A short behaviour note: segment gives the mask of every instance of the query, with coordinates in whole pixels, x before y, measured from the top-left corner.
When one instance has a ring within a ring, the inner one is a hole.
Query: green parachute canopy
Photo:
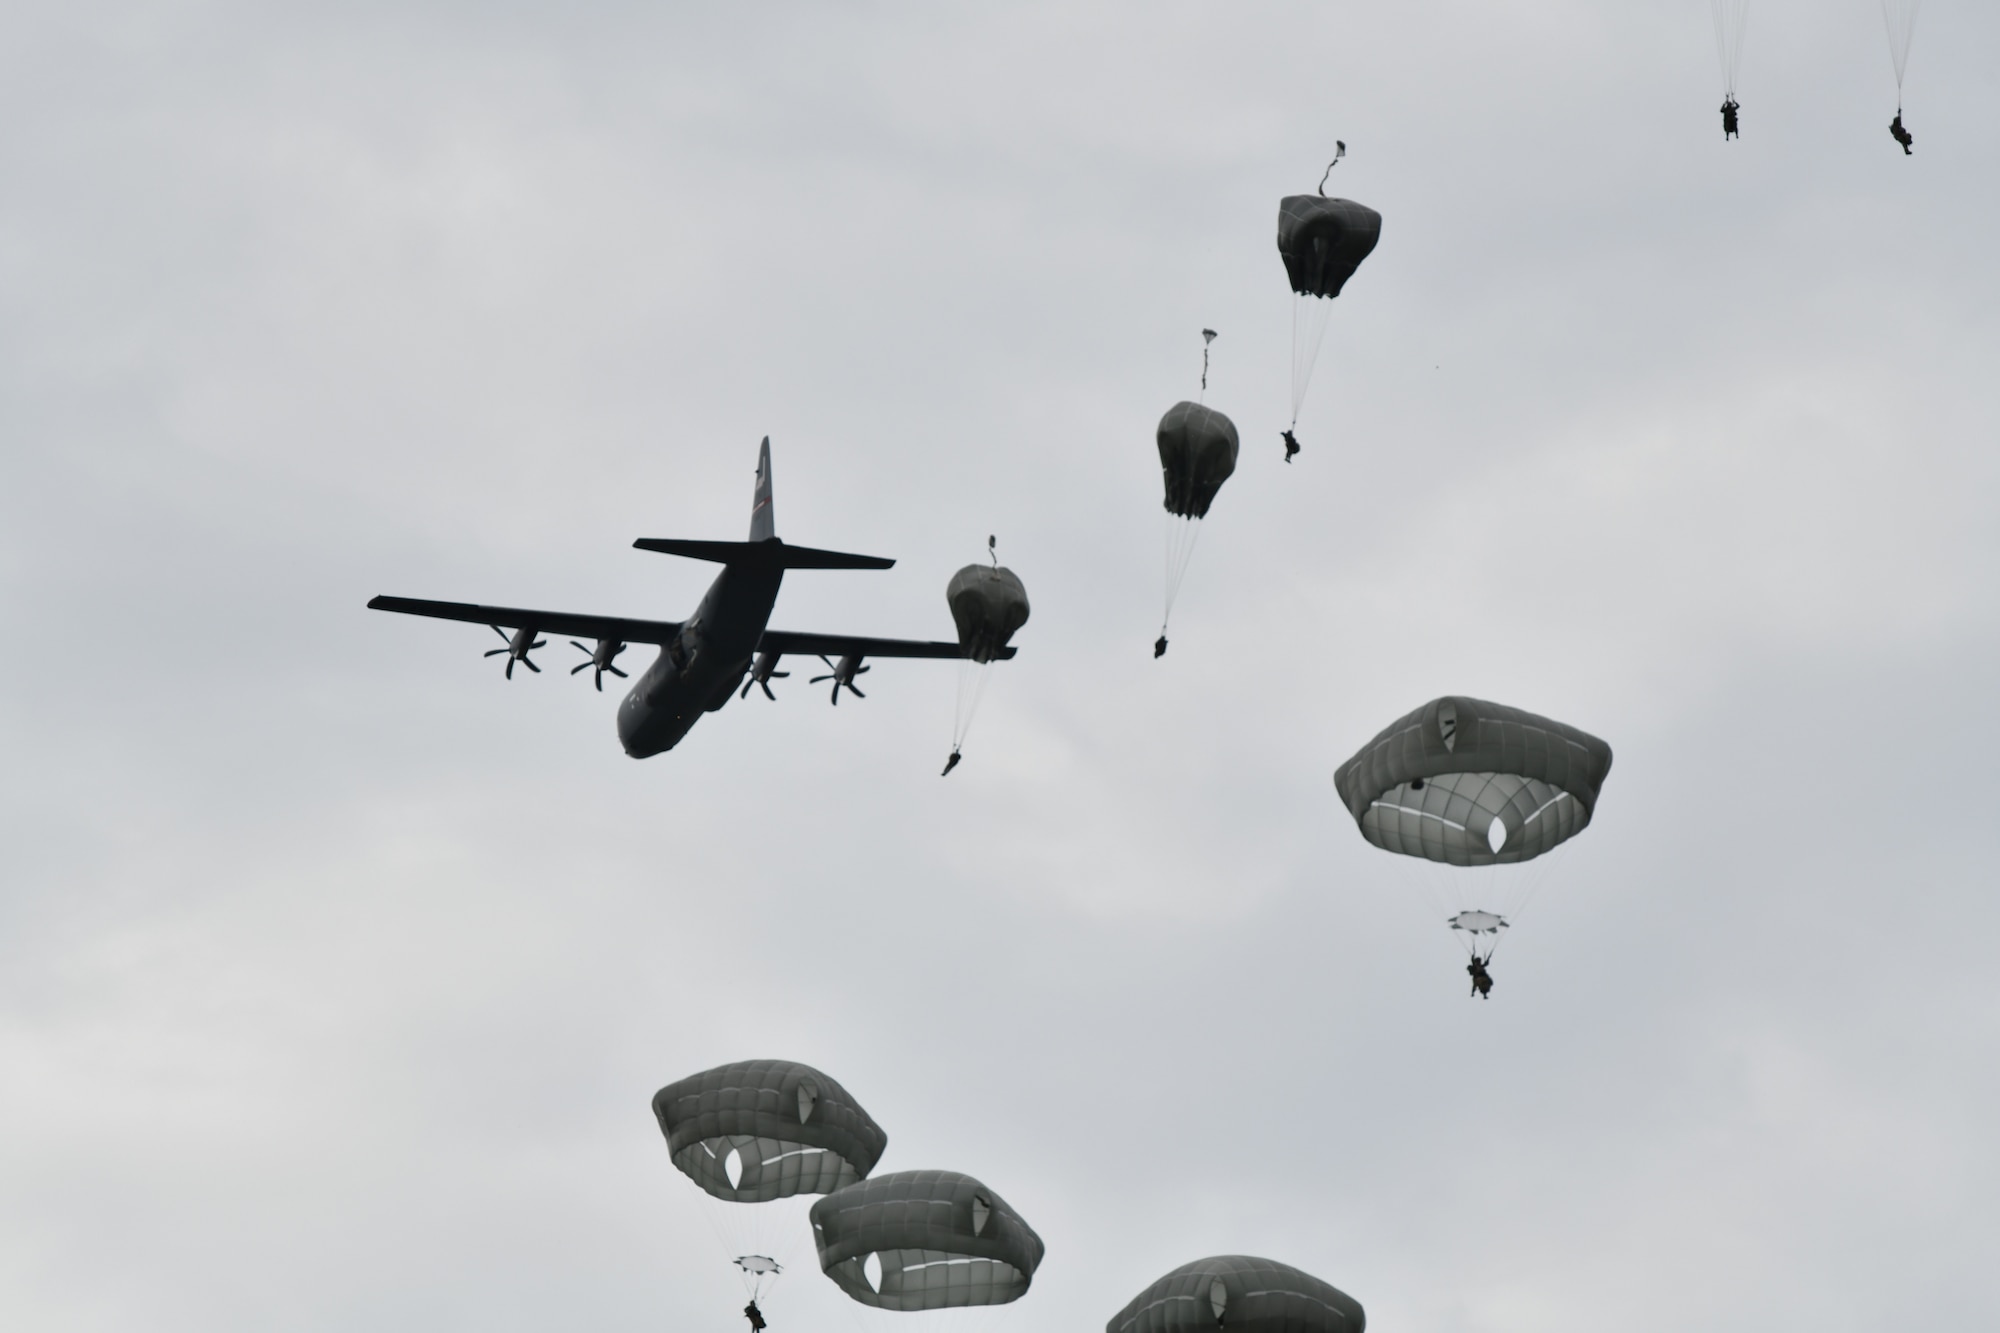
[[[893,1173],[852,1185],[815,1202],[810,1213],[822,1271],[855,1301],[882,1309],[905,1312],[1006,1304],[1025,1294],[1044,1253],[1043,1241],[1003,1199],[972,1176],[949,1171],[922,1170]]]
[[[1366,1315],[1359,1303],[1325,1281],[1283,1263],[1249,1256],[1216,1256],[1183,1265],[1150,1284],[1106,1324],[1106,1333],[1210,1333],[1219,1328],[1235,1333],[1365,1333]]]

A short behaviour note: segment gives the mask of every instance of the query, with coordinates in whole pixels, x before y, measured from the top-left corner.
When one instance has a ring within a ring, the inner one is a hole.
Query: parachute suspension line
[[[1295,429],[1313,369],[1317,359],[1327,326],[1332,304],[1330,299],[1295,293],[1294,300],[1291,426]]]
[[[1172,609],[1193,554],[1200,530],[1200,520],[1178,516],[1169,512],[1166,517],[1165,605],[1162,624],[1162,634],[1166,632]]]
[[[977,713],[991,675],[991,664],[978,662],[968,657],[960,660],[952,747],[954,755],[960,751]]]
[[[1901,97],[1910,45],[1922,0],[1882,0],[1882,8],[1898,90],[1898,117],[1901,113]]]
[[[1727,99],[1734,101],[1750,0],[1711,0],[1715,26],[1715,40]]]

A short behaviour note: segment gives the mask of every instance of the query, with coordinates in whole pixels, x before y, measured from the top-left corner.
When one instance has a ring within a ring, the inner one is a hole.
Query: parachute
[[[1294,431],[1324,334],[1331,302],[1379,242],[1382,215],[1352,200],[1295,194],[1281,200],[1276,241],[1294,297],[1291,427]]]
[[[958,571],[948,583],[946,594],[962,652],[951,757],[944,771],[947,775],[958,761],[962,745],[983,695],[992,663],[1002,653],[1013,633],[1026,623],[1031,612],[1023,583],[1011,570],[997,565],[997,556],[989,566],[969,565]],[[989,535],[989,554],[995,549],[995,539]]]
[[[1226,415],[1197,403],[1185,401],[1175,404],[1162,418],[1155,434],[1163,473],[1166,517],[1165,606],[1160,639],[1155,644],[1156,658],[1165,652],[1167,623],[1199,534],[1198,522],[1204,518],[1224,482],[1233,472],[1239,450],[1238,430]]]
[[[1711,0],[1714,21],[1716,46],[1725,92],[1725,101],[1734,103],[1750,0]]]
[[[1106,1324],[1106,1333],[1209,1333],[1221,1326],[1233,1333],[1364,1333],[1367,1318],[1361,1304],[1323,1280],[1281,1262],[1247,1256],[1216,1256],[1183,1265],[1150,1284]]]
[[[893,1173],[852,1185],[818,1200],[811,1209],[811,1222],[822,1271],[856,1302],[888,1311],[909,1312],[1007,1304],[1025,1295],[1045,1250],[1042,1240],[1001,1197],[973,1177],[952,1171],[920,1170]]]
[[[720,1205],[709,1210],[709,1219],[754,1302],[781,1272],[800,1230],[797,1210],[770,1206],[797,1196],[830,1193],[862,1180],[886,1148],[886,1135],[842,1086],[813,1067],[791,1061],[753,1060],[726,1065],[684,1078],[661,1089],[653,1098],[653,1110],[676,1167]]]
[[[1462,696],[1435,699],[1390,725],[1336,770],[1334,785],[1365,839],[1385,851],[1450,867],[1442,879],[1425,878],[1451,912],[1446,921],[1475,958],[1485,959],[1539,884],[1538,872],[1465,877],[1458,872],[1471,867],[1522,867],[1559,847],[1588,827],[1613,758],[1609,745],[1583,731],[1524,711]]]

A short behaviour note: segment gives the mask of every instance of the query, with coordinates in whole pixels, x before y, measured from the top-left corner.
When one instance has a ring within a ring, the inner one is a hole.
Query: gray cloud
[[[1927,11],[1910,66],[1911,160],[1886,141],[1894,89],[1876,16],[1760,5],[1743,63],[1744,140],[1723,147],[1702,6],[1023,5],[976,16],[898,7],[283,7],[105,4],[0,13],[0,581],[14,643],[0,674],[6,864],[0,914],[0,1307],[35,1329],[735,1327],[736,1281],[646,1110],[660,1083],[751,1054],[806,1059],[836,1074],[891,1132],[883,1169],[950,1167],[988,1180],[1050,1243],[1032,1294],[991,1326],[1096,1325],[1157,1274],[1203,1253],[1266,1252],[1352,1291],[1383,1330],[1990,1325],[1998,1008],[1981,982],[1993,927],[1996,538],[1993,17],[1964,5]],[[947,633],[942,584],[995,531],[1036,607],[949,783],[950,668],[880,663],[865,703],[829,710],[801,679],[707,719],[675,754],[636,765],[617,752],[609,702],[560,672],[504,683],[478,631],[363,612],[377,591],[671,618],[691,607],[710,571],[628,549],[637,535],[737,536],[761,435],[773,435],[780,530],[792,540],[899,557],[891,573],[794,575],[774,624],[901,636]],[[1444,928],[1341,813],[1330,771],[1385,721],[1446,690],[1500,699],[1576,722],[1618,750],[1603,805],[1501,954],[1495,1002],[1469,1010]],[[1385,213],[1384,240],[1335,310],[1292,469],[1281,466],[1290,325],[1271,234],[1278,195],[1311,187],[1337,135],[1353,148],[1334,182]],[[1155,663],[1160,543],[1152,423],[1195,384],[1202,326],[1220,328],[1210,394],[1246,439]],[[775,1333],[852,1314],[808,1261],[768,1302]]]

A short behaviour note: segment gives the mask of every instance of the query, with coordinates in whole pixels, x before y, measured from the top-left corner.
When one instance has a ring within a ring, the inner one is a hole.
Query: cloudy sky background
[[[1025,1214],[1050,1247],[1031,1294],[992,1327],[1094,1329],[1160,1272],[1212,1252],[1267,1254],[1351,1291],[1382,1331],[1992,1327],[2000,1107],[1994,656],[2000,645],[2000,266],[1991,243],[2000,160],[1999,10],[1933,0],[1909,62],[1910,160],[1883,133],[1896,93],[1874,0],[1759,3],[1743,61],[1744,138],[1724,146],[1707,5],[1074,3],[992,7],[75,4],[0,7],[0,754],[0,1314],[33,1330],[740,1329],[736,1277],[649,1119],[652,1090],[704,1066],[764,1054],[810,1061],[844,1082],[891,1133],[883,1169],[940,1166],[978,1174]],[[837,711],[802,676],[704,721],[674,754],[634,764],[560,637],[507,683],[486,630],[366,613],[375,592],[679,619],[714,570],[628,549],[636,536],[740,538],[764,433],[788,539],[899,558],[891,573],[795,573],[777,627],[944,637],[943,582],[995,532],[1035,607],[948,783],[953,669],[884,661]],[[1390,719],[1445,691],[1533,708],[1605,736],[1618,755],[1596,822],[1561,858],[1475,1005],[1448,932],[1337,805],[1331,769]],[[1312,189],[1337,137],[1352,149],[1333,184],[1384,213],[1383,243],[1339,301],[1288,469],[1289,296],[1270,240],[1278,196]],[[1245,436],[1156,664],[1161,535],[1153,423],[1197,384],[1201,326],[1220,329],[1209,395]],[[852,1326],[807,1249],[768,1304],[775,1333]]]

